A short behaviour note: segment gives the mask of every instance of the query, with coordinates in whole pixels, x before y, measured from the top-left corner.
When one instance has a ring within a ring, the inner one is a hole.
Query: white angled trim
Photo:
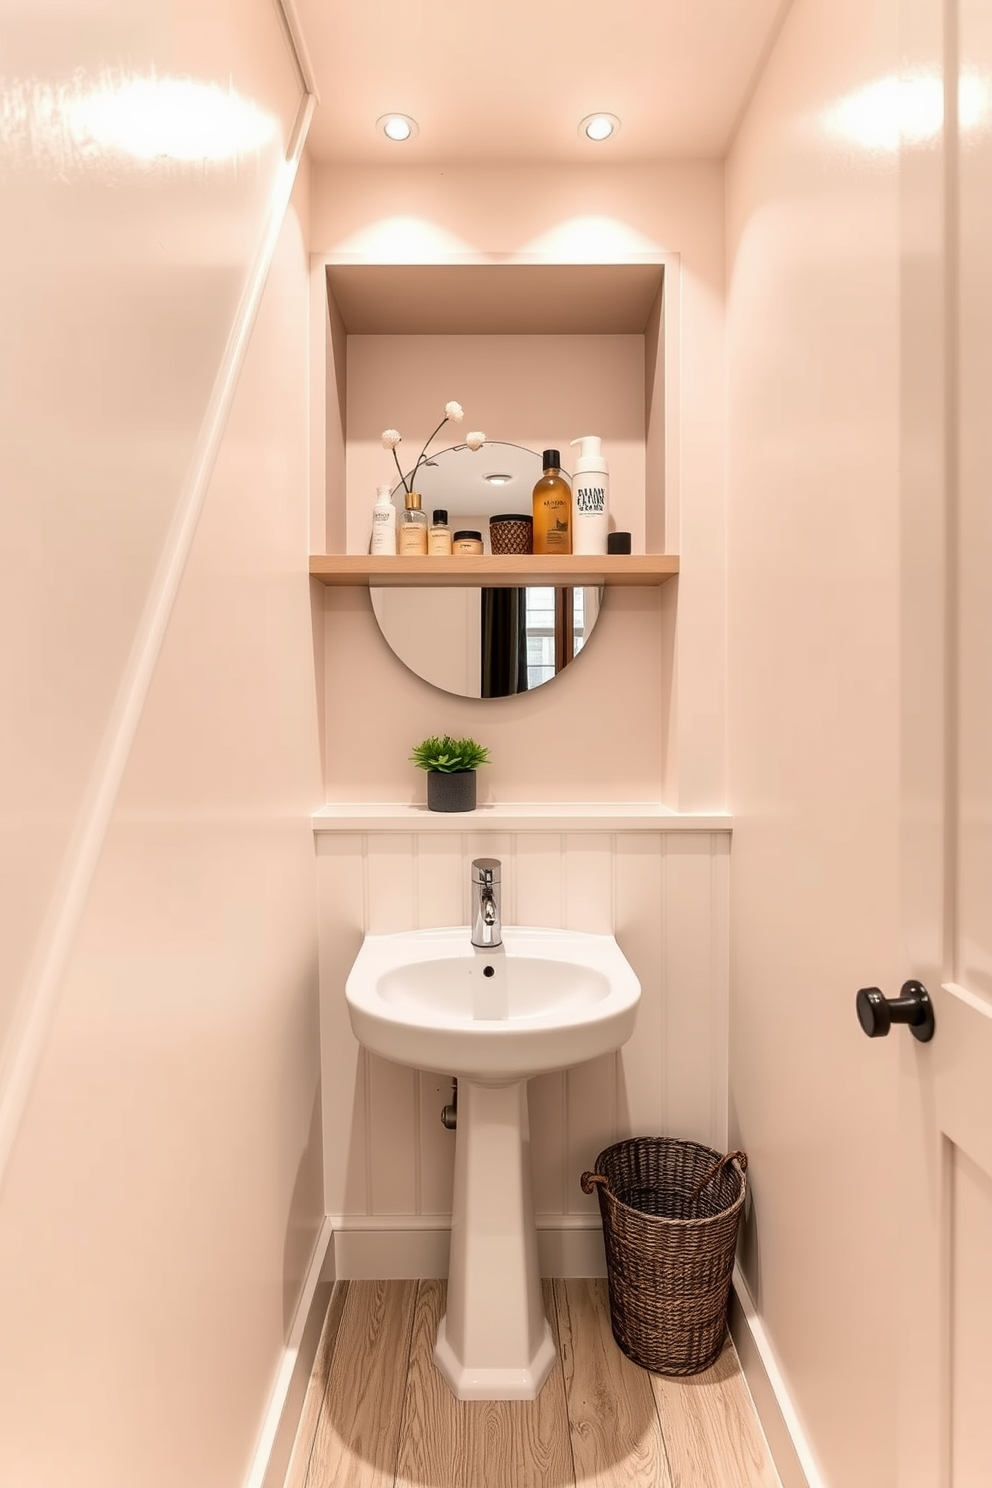
[[[333,1231],[330,1221],[325,1219],[321,1227],[263,1422],[261,1431],[243,1488],[280,1488],[284,1482],[307,1388],[312,1372],[335,1277]]]
[[[303,29],[299,19],[295,0],[276,0],[277,6],[302,89],[310,98],[312,107],[320,102],[315,73],[306,44]]]
[[[735,1265],[730,1313],[730,1328],[755,1408],[784,1488],[828,1488],[816,1462],[772,1347],[739,1267]]]

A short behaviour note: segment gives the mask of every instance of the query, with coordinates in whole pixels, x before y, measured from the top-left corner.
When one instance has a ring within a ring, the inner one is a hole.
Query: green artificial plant
[[[446,735],[442,737],[431,736],[415,746],[409,759],[423,770],[450,774],[477,770],[479,766],[489,762],[489,749],[468,738],[456,739]]]

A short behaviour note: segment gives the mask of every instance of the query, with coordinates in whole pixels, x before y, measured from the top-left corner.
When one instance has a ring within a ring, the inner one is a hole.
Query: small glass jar
[[[483,555],[484,549],[481,531],[477,530],[461,530],[454,532],[452,540],[452,553],[466,555]]]

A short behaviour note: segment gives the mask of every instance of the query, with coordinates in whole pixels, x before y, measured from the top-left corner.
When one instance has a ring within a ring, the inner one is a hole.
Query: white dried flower
[[[394,450],[401,441],[402,435],[395,429],[385,429],[381,435],[383,449]]]
[[[470,450],[477,451],[482,447],[486,440],[485,432],[480,431],[470,431],[466,436],[465,443]]]
[[[451,401],[445,404],[445,417],[450,420],[456,422],[460,422],[464,416],[464,412],[462,407],[457,401]]]

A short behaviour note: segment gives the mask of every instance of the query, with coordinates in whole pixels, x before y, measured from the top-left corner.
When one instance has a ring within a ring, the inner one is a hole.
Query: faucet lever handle
[[[472,860],[472,883],[488,886],[500,884],[501,880],[501,861],[494,858],[485,857]]]

